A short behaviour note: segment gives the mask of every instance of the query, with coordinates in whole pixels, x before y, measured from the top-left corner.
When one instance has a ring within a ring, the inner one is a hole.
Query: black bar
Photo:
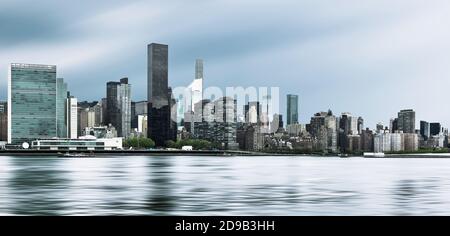
[[[446,230],[450,222],[450,217],[275,217],[253,216],[236,217],[228,216],[198,216],[194,217],[170,216],[113,216],[103,217],[91,216],[85,217],[69,216],[67,217],[1,217],[0,222],[1,230],[12,230],[16,233],[33,232],[54,232],[64,234],[69,233],[84,234],[112,232],[125,235],[149,235],[156,232],[173,235],[213,235],[217,234],[224,235],[246,234],[259,235],[284,235],[289,233],[297,235],[338,234],[347,234],[364,235],[368,234],[383,235],[388,235],[394,228],[403,234],[408,233],[427,232],[427,236],[432,230]],[[259,228],[253,227],[254,222],[258,222]]]

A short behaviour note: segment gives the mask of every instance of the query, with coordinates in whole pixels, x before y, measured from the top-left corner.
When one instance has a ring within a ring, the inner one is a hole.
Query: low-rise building
[[[75,150],[89,150],[93,151],[98,150],[118,150],[122,149],[122,138],[104,138],[98,139],[93,136],[83,136],[78,139],[56,139],[38,140],[32,141],[31,149],[40,150],[68,150],[66,151]]]

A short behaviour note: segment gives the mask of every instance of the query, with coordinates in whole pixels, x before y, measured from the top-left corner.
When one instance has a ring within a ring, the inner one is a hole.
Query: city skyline
[[[7,1],[2,5],[0,29],[9,33],[0,39],[5,47],[0,47],[0,99],[6,100],[7,65],[14,62],[58,65],[58,73],[71,87],[72,94],[82,100],[101,100],[94,90],[108,81],[128,76],[136,88],[144,88],[146,83],[145,53],[141,48],[153,41],[171,45],[169,60],[171,86],[184,86],[192,79],[194,59],[202,57],[205,61],[205,86],[266,86],[279,85],[283,94],[301,94],[299,116],[300,123],[306,123],[314,113],[331,109],[336,113],[347,112],[364,116],[367,125],[373,129],[378,121],[387,125],[391,117],[395,117],[398,110],[412,108],[417,112],[417,120],[438,121],[449,127],[450,111],[442,108],[448,82],[446,69],[449,59],[447,42],[450,35],[445,25],[450,4],[444,1],[429,3],[414,1],[402,1],[392,4],[389,0],[360,4],[356,1],[346,1],[353,4],[326,3],[329,7],[324,7],[323,3],[308,3],[304,1],[287,2],[283,4],[267,1],[255,7],[247,2],[230,2],[200,3],[194,6],[183,2],[153,4],[141,1],[126,3],[113,2],[89,4],[89,8],[79,3],[52,3],[45,1],[31,10],[24,11],[26,2]],[[132,100],[137,101],[146,99],[146,89],[134,89]],[[186,17],[180,26],[170,18],[168,12]],[[285,97],[281,96],[280,111],[285,111]],[[132,13],[133,17],[125,19],[117,16]],[[23,22],[13,28],[8,22]],[[423,91],[431,91],[425,96],[416,96]],[[201,33],[188,33],[194,29],[202,29]],[[190,12],[189,17],[175,8]],[[44,9],[50,13],[44,16],[39,12]],[[383,15],[383,21],[373,20]],[[230,5],[226,10],[221,8],[225,4]],[[87,81],[93,84],[88,87],[84,86]],[[409,11],[403,11],[406,5]]]
[[[286,120],[286,125],[289,125],[288,114],[291,109],[288,109],[290,102],[293,106],[292,109],[294,109],[294,119],[291,124],[299,123],[300,124],[308,124],[309,121],[301,122],[301,120],[298,116],[300,110],[301,110],[299,101],[301,97],[297,94],[286,94],[287,97],[286,102],[287,111],[279,111],[272,114],[275,115],[284,115],[287,117],[282,121]],[[415,114],[416,112],[414,108],[410,108],[406,109],[402,109],[396,114],[399,115],[404,112],[408,112],[410,111],[414,113],[412,119],[414,122],[408,132],[413,133],[418,130],[422,127],[421,125],[424,120],[415,118]],[[63,94],[67,93],[68,96],[70,93],[67,84],[64,80],[65,79],[55,74],[56,78],[56,87],[60,87],[63,86],[63,92],[59,92],[56,94],[58,98]],[[392,124],[392,120],[398,122],[398,118],[393,117],[390,117],[390,122],[378,122],[372,126],[365,124],[364,128],[369,128],[375,130],[381,123],[384,127],[391,128]],[[125,84],[128,83],[128,79],[129,78],[125,77],[119,80],[122,82],[112,82],[110,81],[106,82],[107,92],[105,97],[104,95],[101,99],[91,100],[93,102],[100,102],[104,100],[106,101],[108,96],[109,87],[108,86],[112,83],[119,84],[126,80]],[[19,65],[33,66],[42,67],[58,67],[55,65],[48,65],[32,63],[11,63],[10,66]],[[195,59],[195,77],[194,81],[198,80],[197,76],[198,76],[197,70],[199,70],[198,62],[201,61],[201,70],[203,73],[203,60],[199,59]],[[138,101],[134,100],[128,98],[130,95],[128,91],[126,98],[129,103],[135,103],[146,102],[147,100]],[[259,103],[262,101],[258,99],[251,100],[245,101],[241,101],[246,105],[254,103]],[[441,120],[437,119],[432,120],[427,120],[431,124],[442,124]],[[245,107],[241,114],[238,111],[237,115],[242,115],[245,121],[246,116]],[[334,112],[337,114],[351,114],[352,112],[345,111],[343,112]],[[89,103],[89,101],[84,99],[78,99],[78,102]],[[58,116],[57,117],[56,125],[58,128],[60,122]],[[147,44],[148,47],[153,44],[167,46],[167,45],[155,43]],[[168,92],[171,93],[172,89],[169,83],[168,86]],[[280,107],[284,104],[279,103]],[[131,117],[129,122],[127,122],[131,124]],[[4,102],[8,102],[7,98]],[[328,111],[332,111],[332,109],[328,109]],[[180,105],[177,101],[177,106]],[[310,116],[318,113],[316,112]],[[183,116],[186,114],[180,114]],[[400,128],[401,131],[404,128]],[[260,118],[258,114],[258,119]],[[58,111],[58,105],[57,108]]]

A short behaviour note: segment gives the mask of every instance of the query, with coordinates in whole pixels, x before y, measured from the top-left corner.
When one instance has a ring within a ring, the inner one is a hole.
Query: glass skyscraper
[[[19,144],[23,142],[29,142],[38,139],[49,139],[57,136],[57,116],[56,75],[56,66],[50,65],[19,64],[15,63],[10,65],[8,77],[8,143]]]
[[[66,105],[67,97],[67,85],[62,78],[57,78],[56,85],[56,100],[57,98],[56,105],[57,127],[57,136],[61,138],[67,138],[67,117],[66,119],[67,113]]]
[[[294,124],[298,123],[298,95],[287,94],[287,125]]]
[[[403,133],[415,133],[415,111],[414,111],[411,109],[405,109],[407,110],[402,110],[399,112],[398,113],[398,130],[403,131]]]
[[[172,106],[174,102],[171,96],[171,92],[168,86],[168,46],[166,45],[153,43],[148,45],[148,104],[148,137],[155,141],[156,146],[165,146],[167,140],[176,140],[176,129],[173,124],[176,120],[172,122]]]

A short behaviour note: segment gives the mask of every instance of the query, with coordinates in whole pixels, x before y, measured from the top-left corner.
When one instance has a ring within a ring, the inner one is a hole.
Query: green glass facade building
[[[287,97],[287,125],[296,124],[297,124],[299,120],[298,113],[298,95],[288,94]]]
[[[17,144],[24,142],[32,143],[30,142],[37,139],[49,139],[57,136],[57,91],[56,66],[50,65],[19,64],[15,63],[10,65],[8,76],[8,143]]]

